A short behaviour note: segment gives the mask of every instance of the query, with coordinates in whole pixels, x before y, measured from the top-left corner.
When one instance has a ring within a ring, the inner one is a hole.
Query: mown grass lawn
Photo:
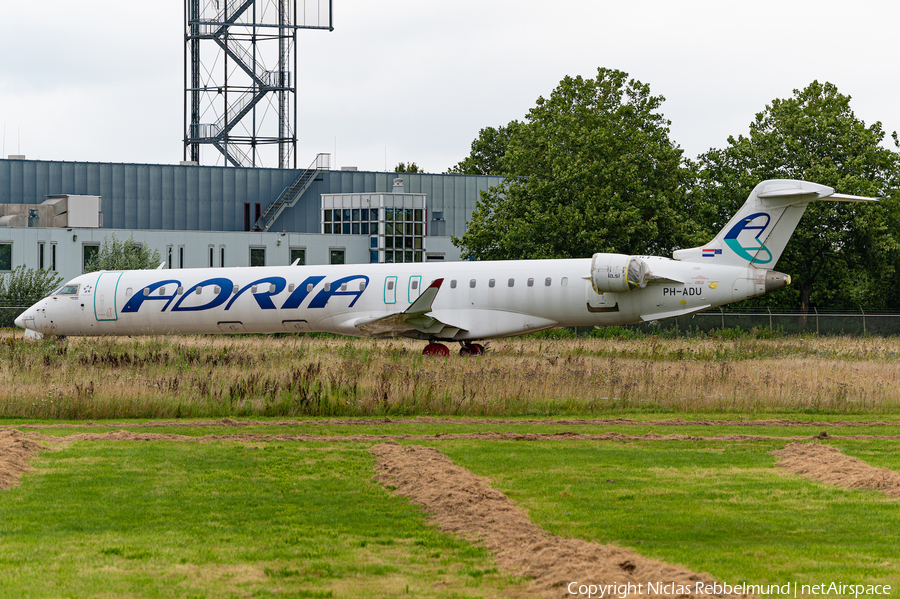
[[[417,508],[385,491],[373,481],[373,459],[360,444],[329,447],[313,444],[176,443],[162,442],[80,442],[40,454],[20,486],[0,492],[0,597],[257,597],[261,596],[322,597],[427,597],[508,596],[520,581],[498,574],[487,551],[436,531]]]
[[[374,459],[366,450],[373,443],[268,441],[153,442],[93,441],[59,445],[39,455],[20,486],[0,492],[0,597],[253,597],[274,595],[300,597],[505,597],[520,594],[522,581],[500,573],[485,550],[435,530],[418,508],[384,490],[372,480]],[[656,441],[516,441],[400,439],[402,443],[435,446],[460,465],[487,477],[551,533],[617,545],[733,583],[844,583],[891,584],[900,595],[900,503],[874,491],[847,490],[813,482],[778,469],[770,451],[784,446],[786,441]],[[226,431],[264,433],[432,433],[433,423],[373,423],[364,425],[259,427]],[[886,439],[858,440],[835,437],[824,441],[875,466],[900,470],[899,441]],[[134,430],[197,434],[224,433],[221,427]],[[494,427],[489,423],[452,425],[454,432],[472,432]],[[773,436],[810,433],[809,429],[766,427]],[[55,435],[83,433],[85,429],[42,429]],[[508,426],[524,432],[547,430],[539,425]],[[656,427],[653,433],[684,432],[682,427]],[[714,436],[721,427],[697,427]],[[836,429],[850,435],[858,429]]]
[[[797,477],[773,466],[777,459],[768,452],[784,446],[784,442],[669,442],[647,441],[621,442],[560,442],[552,443],[456,441],[434,444],[460,465],[489,478],[516,503],[527,510],[535,522],[553,533],[631,548],[644,555],[711,574],[721,581],[759,583],[804,583],[837,582],[893,585],[896,596],[900,596],[900,503],[876,491],[842,489]],[[831,440],[848,454],[872,458],[881,467],[900,467],[896,441]]]

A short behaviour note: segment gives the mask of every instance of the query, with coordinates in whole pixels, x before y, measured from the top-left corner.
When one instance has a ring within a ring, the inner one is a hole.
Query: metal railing
[[[771,307],[755,308],[733,308],[721,307],[697,314],[668,321],[660,321],[653,324],[663,329],[670,328],[703,332],[711,332],[716,330],[733,329],[751,332],[764,330],[786,334],[843,335],[872,335],[881,336],[900,335],[900,312],[887,310],[819,310],[815,308],[805,311],[800,309]]]

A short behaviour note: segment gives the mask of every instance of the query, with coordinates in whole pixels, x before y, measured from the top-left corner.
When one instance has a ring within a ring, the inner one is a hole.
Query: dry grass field
[[[185,336],[138,338],[78,338],[32,341],[8,331],[0,340],[0,418],[74,419],[262,416],[466,415],[471,416],[536,416],[613,413],[683,413],[774,414],[778,413],[879,414],[895,412],[900,406],[900,339],[862,337],[702,338],[580,339],[517,338],[490,342],[487,355],[476,358],[422,358],[421,342],[304,336]]]

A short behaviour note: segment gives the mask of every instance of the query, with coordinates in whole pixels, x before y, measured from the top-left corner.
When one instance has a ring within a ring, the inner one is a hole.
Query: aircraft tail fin
[[[763,181],[754,188],[743,206],[713,240],[703,246],[675,251],[672,256],[675,260],[695,262],[712,262],[726,265],[751,266],[762,269],[773,269],[810,202],[822,200],[853,202],[877,201],[876,199],[835,193],[833,188],[805,181],[780,179]]]

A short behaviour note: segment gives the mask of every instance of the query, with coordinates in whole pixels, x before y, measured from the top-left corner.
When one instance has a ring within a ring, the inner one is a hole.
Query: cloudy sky
[[[710,1],[496,0],[334,0],[334,31],[299,32],[299,85],[298,162],[305,166],[319,152],[335,153],[334,166],[355,166],[362,170],[386,170],[400,161],[414,161],[429,172],[441,172],[464,157],[480,128],[523,118],[539,96],[548,96],[565,75],[592,77],[601,66],[625,71],[667,99],[661,108],[671,124],[671,137],[691,157],[725,144],[728,136],[746,133],[752,117],[775,98],[785,98],[814,80],[829,81],[853,98],[851,108],[868,124],[880,120],[887,132],[900,129],[900,78],[898,74],[900,3],[888,1],[758,0],[751,2]],[[3,155],[24,154],[30,159],[174,164],[182,159],[184,0],[138,3],[104,0],[22,2],[4,1],[0,32],[0,121],[4,126]],[[203,150],[203,164],[221,164],[213,150]]]

